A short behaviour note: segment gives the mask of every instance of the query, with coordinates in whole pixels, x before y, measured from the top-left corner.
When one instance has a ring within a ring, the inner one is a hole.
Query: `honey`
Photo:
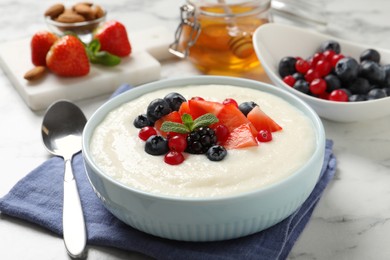
[[[236,4],[222,4],[215,1],[211,4],[205,4],[205,1],[197,1],[197,5],[191,0],[191,4],[195,4],[193,16],[186,16],[187,22],[181,26],[180,36],[178,40],[177,49],[181,50],[197,68],[205,74],[239,76],[258,68],[260,64],[253,48],[252,37],[255,30],[260,26],[270,21],[268,9],[269,9],[269,1],[248,1]]]

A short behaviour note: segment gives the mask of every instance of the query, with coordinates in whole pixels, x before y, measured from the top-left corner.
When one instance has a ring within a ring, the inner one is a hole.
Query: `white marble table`
[[[292,250],[289,259],[390,259],[389,241],[390,235],[390,116],[377,120],[345,124],[323,120],[327,137],[334,140],[335,153],[338,160],[338,168],[335,178],[327,188],[308,225]],[[0,197],[4,196],[18,180],[49,157],[41,142],[40,128],[43,112],[33,112],[27,107],[2,70],[0,70],[0,132],[1,136],[0,149],[1,166],[0,181]],[[390,48],[390,1],[384,0],[358,1],[350,0],[328,0],[323,7],[330,21],[328,32],[338,37],[382,48]],[[0,259],[68,259],[61,239],[46,230],[19,220],[0,214]],[[147,1],[136,0],[118,1],[101,0],[97,2],[109,9],[110,18],[121,19],[133,19],[134,23],[128,26],[128,30],[139,30],[161,25],[167,26],[173,33],[179,21],[179,7],[184,1],[163,0]],[[43,21],[42,14],[46,8],[57,1],[0,0],[0,42],[29,37],[39,29],[45,28]],[[161,78],[168,78],[178,76],[200,74],[186,61],[169,60],[163,63]],[[138,254],[100,247],[89,247],[89,259],[145,259]],[[88,116],[107,99],[103,96],[77,102]],[[15,59],[24,59],[27,57],[15,57]]]

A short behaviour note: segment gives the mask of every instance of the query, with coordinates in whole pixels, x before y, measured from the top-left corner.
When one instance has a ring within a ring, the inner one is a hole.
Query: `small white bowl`
[[[260,26],[255,32],[253,38],[254,47],[257,55],[264,69],[271,80],[275,85],[296,95],[307,103],[317,112],[320,117],[334,121],[343,122],[353,122],[374,119],[390,115],[390,97],[374,100],[358,102],[338,102],[325,100],[307,95],[296,90],[284,83],[278,72],[278,65],[280,60],[286,56],[298,56],[306,58],[314,54],[322,42],[331,39],[338,41],[341,46],[341,52],[358,60],[361,52],[374,46],[360,45],[331,36],[314,32],[308,29],[304,29],[288,25],[272,23]],[[381,64],[390,64],[390,51],[378,48],[374,48],[381,53]]]
[[[318,180],[324,159],[325,141],[325,135],[322,123],[317,114],[303,101],[291,94],[267,84],[255,81],[236,78],[209,76],[193,77],[163,80],[147,84],[133,89],[110,100],[97,110],[88,121],[83,133],[83,154],[87,175],[95,192],[108,210],[125,223],[137,229],[156,236],[177,240],[192,241],[212,241],[230,239],[245,236],[265,229],[283,220],[295,211],[309,196]],[[282,98],[301,111],[309,118],[315,128],[315,141],[316,145],[313,153],[306,163],[288,177],[274,184],[249,192],[236,195],[214,198],[186,198],[157,195],[129,187],[112,178],[97,166],[92,157],[90,150],[90,141],[94,130],[108,113],[122,104],[137,98],[146,93],[166,88],[193,85],[208,85],[211,84],[220,84],[231,85],[264,91]]]

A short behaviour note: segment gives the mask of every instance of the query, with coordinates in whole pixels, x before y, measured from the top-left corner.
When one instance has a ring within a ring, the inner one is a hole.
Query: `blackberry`
[[[213,129],[212,129],[208,127],[201,127],[196,130],[193,131],[188,135],[187,140],[187,147],[186,151],[189,153],[194,154],[203,154],[207,152],[209,148],[217,144],[217,137]]]

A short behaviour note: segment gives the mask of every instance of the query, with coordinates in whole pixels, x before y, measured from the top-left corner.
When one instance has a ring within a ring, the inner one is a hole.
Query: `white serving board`
[[[11,82],[28,106],[33,110],[40,110],[45,109],[51,104],[59,99],[65,99],[73,101],[94,97],[100,95],[112,93],[119,85],[126,83],[134,86],[160,79],[161,66],[158,60],[163,60],[170,57],[168,47],[173,37],[167,29],[162,27],[156,27],[144,31],[136,32],[129,32],[129,37],[132,47],[132,53],[129,57],[123,58],[120,64],[114,67],[108,67],[92,64],[90,72],[87,76],[71,78],[59,77],[49,72],[43,78],[36,81],[30,82],[23,78],[24,74],[34,66],[31,61],[30,38],[0,44],[0,64]]]

